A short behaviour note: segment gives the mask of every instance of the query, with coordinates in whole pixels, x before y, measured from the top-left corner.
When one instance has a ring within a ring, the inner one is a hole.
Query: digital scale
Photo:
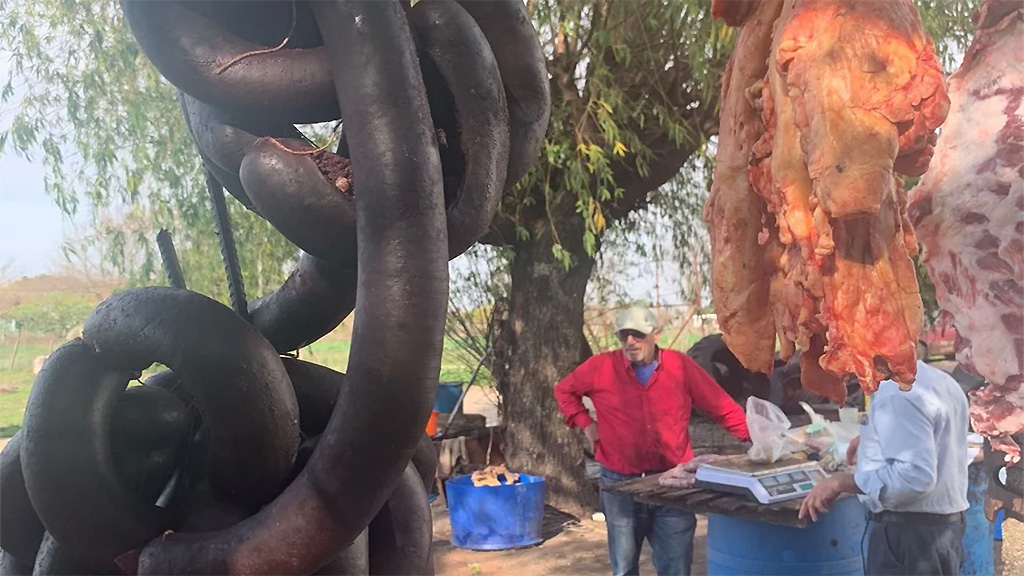
[[[746,455],[742,455],[699,465],[696,474],[696,487],[733,493],[748,496],[763,504],[771,504],[805,496],[826,474],[817,462],[790,457],[768,464],[752,462]]]

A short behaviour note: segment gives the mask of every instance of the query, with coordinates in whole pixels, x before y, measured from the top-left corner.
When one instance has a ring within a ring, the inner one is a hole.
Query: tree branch
[[[516,227],[514,222],[506,216],[498,213],[492,221],[489,230],[477,241],[480,243],[497,247],[505,247],[512,246],[516,240]]]
[[[648,194],[661,186],[676,175],[690,157],[699,150],[701,143],[695,138],[691,144],[676,145],[664,130],[659,130],[649,139],[645,139],[645,144],[653,155],[646,175],[641,175],[635,166],[636,156],[631,156],[617,163],[613,169],[616,185],[623,190],[623,195],[611,206],[606,209],[606,217],[615,220],[620,219],[647,203]],[[705,138],[717,133],[717,99],[695,109],[688,122]]]

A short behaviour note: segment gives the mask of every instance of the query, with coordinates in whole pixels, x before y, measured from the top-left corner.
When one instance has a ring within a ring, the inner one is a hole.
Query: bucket
[[[521,474],[519,484],[495,486],[474,486],[469,475],[454,477],[445,483],[452,534],[451,541],[455,547],[473,550],[503,550],[531,546],[542,542],[541,532],[546,485],[543,477]]]
[[[707,572],[709,576],[726,575],[840,575],[860,576],[864,574],[861,546],[867,522],[867,511],[855,497],[847,497],[836,501],[828,513],[806,528],[789,527],[716,514],[708,514],[707,535]]]
[[[988,484],[988,477],[983,462],[970,464],[968,471],[968,487],[967,496],[969,507],[966,513],[965,531],[963,540],[964,560],[959,572],[960,576],[986,575],[995,574],[995,560],[993,546],[995,538],[993,523],[988,521],[984,512],[984,502]]]
[[[434,410],[440,413],[448,414],[452,414],[461,395],[463,382],[439,382],[437,393],[435,399]],[[459,414],[463,410],[459,405]]]

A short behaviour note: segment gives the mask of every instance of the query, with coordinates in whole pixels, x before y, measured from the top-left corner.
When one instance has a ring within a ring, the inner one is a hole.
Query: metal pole
[[[208,170],[206,176],[207,187],[213,206],[216,232],[220,240],[221,253],[227,276],[230,298],[232,306],[238,315],[248,322],[250,321],[242,276],[230,220],[225,200],[223,187]]]
[[[458,410],[471,387],[475,381],[483,364],[491,352],[492,348],[490,346],[481,358],[475,369],[467,386],[465,386],[451,413],[452,415],[445,424],[439,436],[444,437],[447,433]]]
[[[171,236],[166,229],[161,229],[156,238],[158,247],[169,284],[173,287],[182,289],[186,289],[186,284]]]

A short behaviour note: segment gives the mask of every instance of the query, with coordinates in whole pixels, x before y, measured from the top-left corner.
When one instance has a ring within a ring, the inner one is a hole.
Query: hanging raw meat
[[[989,436],[995,449],[1003,450],[1016,462],[1021,451],[1009,436],[1024,431],[1024,259],[1024,59],[1024,8],[1019,0],[988,1],[978,13],[979,30],[959,70],[949,78],[951,108],[948,121],[943,128],[931,168],[911,194],[910,215],[924,248],[925,263],[936,287],[936,296],[941,307],[952,314],[959,337],[957,358],[961,365],[985,378],[989,385],[971,393],[971,414],[974,430]]]
[[[772,370],[775,347],[775,325],[769,302],[769,288],[773,266],[757,242],[766,214],[765,202],[755,193],[748,177],[749,162],[752,146],[764,133],[764,126],[750,99],[751,92],[757,92],[767,72],[766,55],[770,47],[772,30],[782,8],[782,0],[765,0],[757,3],[729,1],[713,3],[713,12],[735,26],[746,21],[739,33],[734,50],[723,76],[717,160],[711,193],[705,209],[705,218],[709,221],[713,264],[712,289],[718,320],[726,345],[751,370],[767,373]]]
[[[746,78],[743,86],[726,86],[728,92],[746,94],[760,118],[735,113],[727,92],[723,97],[720,134],[741,139],[741,144],[720,139],[713,195],[707,213],[711,230],[716,310],[729,346],[748,369],[766,371],[765,350],[774,350],[776,333],[785,359],[799,346],[806,350],[801,357],[803,386],[840,403],[845,399],[847,379],[855,377],[869,394],[880,380],[892,378],[908,388],[916,376],[916,344],[922,322],[922,308],[911,256],[918,247],[906,214],[906,198],[895,172],[918,176],[926,170],[933,151],[934,132],[946,117],[948,101],[934,48],[910,0],[867,2],[855,0],[785,0],[767,51],[738,44],[732,56],[730,82],[736,83],[738,62],[768,62],[763,79]],[[733,25],[743,24],[740,39],[756,21],[751,15],[768,11],[764,2],[717,2],[712,11]],[[737,225],[751,220],[760,215],[759,234]],[[717,208],[726,198],[736,202],[728,214]],[[765,311],[771,311],[773,330],[763,328]],[[748,164],[747,178],[737,177],[736,165]]]

